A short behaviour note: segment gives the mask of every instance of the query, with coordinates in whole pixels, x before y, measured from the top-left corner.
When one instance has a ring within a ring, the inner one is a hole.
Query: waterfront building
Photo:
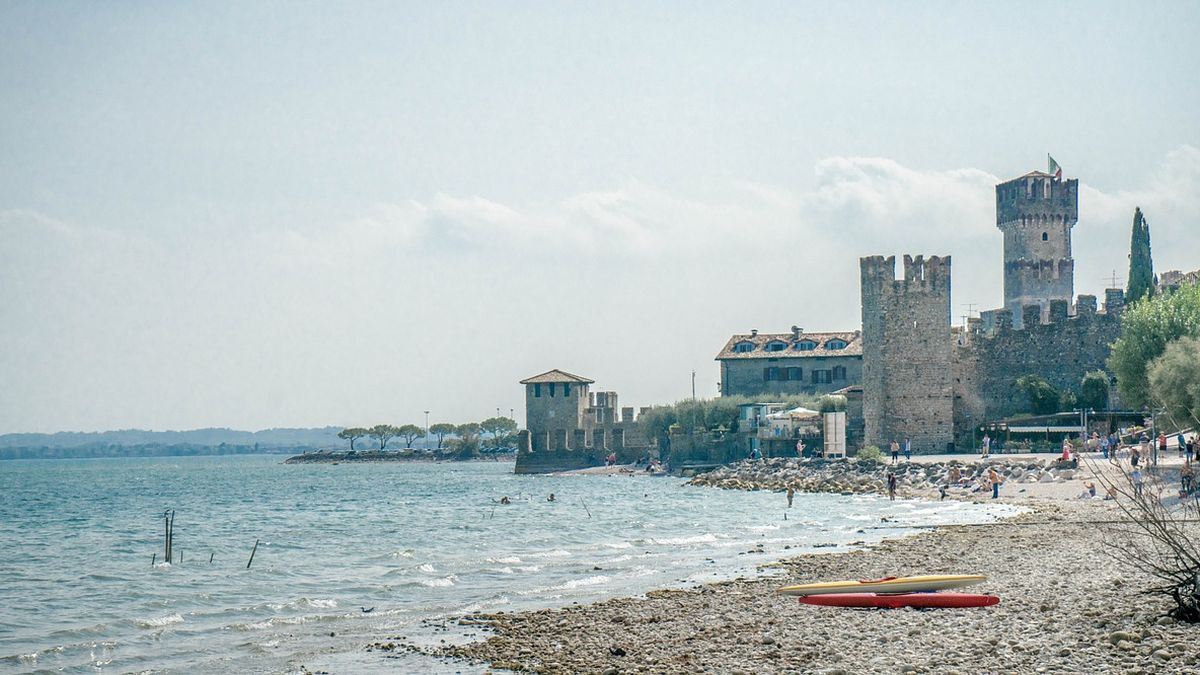
[[[747,334],[734,334],[715,358],[720,364],[720,394],[726,396],[740,395],[749,397],[826,394],[861,382],[863,351],[861,331],[821,332],[805,332],[793,325],[790,333],[766,334],[753,330]]]

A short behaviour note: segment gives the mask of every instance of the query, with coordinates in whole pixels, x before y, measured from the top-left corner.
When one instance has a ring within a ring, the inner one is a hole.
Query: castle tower
[[[590,386],[595,381],[555,369],[519,382],[526,387],[526,427],[531,435],[531,449],[535,452],[569,449],[575,437],[575,431],[587,428],[586,412],[590,403]]]
[[[1071,251],[1071,231],[1078,218],[1078,179],[1060,180],[1051,174],[1035,171],[996,186],[997,227],[1004,233],[1004,308],[1012,311],[1014,327],[1023,327],[1023,306],[1036,305],[1041,307],[1042,321],[1046,321],[1051,300],[1064,300],[1070,303],[1074,293],[1073,283],[1074,263]]]
[[[874,256],[860,259],[863,333],[863,410],[865,443],[886,450],[891,440],[911,439],[913,451],[923,453],[944,451],[953,440],[953,384],[952,361],[953,341],[950,324],[951,260],[949,256],[924,258],[905,255],[904,261],[905,278],[897,280],[895,274],[895,257]]]

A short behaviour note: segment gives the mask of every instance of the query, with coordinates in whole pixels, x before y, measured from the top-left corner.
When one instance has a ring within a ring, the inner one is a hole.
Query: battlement
[[[922,255],[913,256],[905,254],[903,258],[904,277],[899,280],[896,276],[896,256],[872,256],[860,258],[861,283],[864,293],[875,292],[905,293],[912,291],[937,292],[948,291],[950,283],[951,256],[931,256],[927,259]]]
[[[1078,179],[1055,180],[1052,176],[1038,172],[1032,172],[1024,176],[996,185],[996,202],[997,226],[1003,229],[1008,224],[1047,225],[1055,223],[1062,225],[1074,225],[1078,218]]]
[[[1031,330],[1038,326],[1050,326],[1078,321],[1085,322],[1118,317],[1122,305],[1117,298],[1106,304],[1104,312],[1098,312],[1096,295],[1080,294],[1076,300],[1072,315],[1070,302],[1065,300],[1052,300],[1045,306],[1035,303],[1025,304],[1020,307],[1020,323],[1014,321],[1018,313],[1006,308],[982,312],[980,318],[969,320],[967,334],[974,336],[984,335],[993,336],[999,333]]]

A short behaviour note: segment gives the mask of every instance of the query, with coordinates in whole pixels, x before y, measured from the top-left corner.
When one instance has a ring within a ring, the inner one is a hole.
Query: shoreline
[[[806,553],[759,566],[783,569],[783,576],[715,582],[688,589],[662,589],[635,596],[544,610],[479,614],[446,619],[474,632],[486,627],[485,637],[473,642],[431,648],[376,642],[367,649],[388,651],[388,647],[519,672],[560,673],[690,672],[969,673],[985,671],[1146,672],[1190,672],[1200,663],[1200,628],[1162,618],[1169,605],[1165,598],[1140,595],[1150,578],[1110,558],[1103,550],[1099,529],[1081,522],[1112,514],[1112,502],[1070,499],[1068,480],[1046,485],[1055,494],[999,501],[1027,507],[1029,511],[987,526],[904,529],[878,543],[847,551]],[[982,573],[990,579],[965,591],[998,594],[1002,603],[990,608],[958,610],[856,610],[804,606],[773,591],[786,583],[937,573]]]

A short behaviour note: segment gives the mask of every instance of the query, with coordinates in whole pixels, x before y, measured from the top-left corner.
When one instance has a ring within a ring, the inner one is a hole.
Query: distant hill
[[[51,434],[19,433],[0,435],[0,459],[29,458],[199,455],[212,454],[242,454],[256,452],[301,452],[305,450],[340,447],[343,443],[336,435],[343,427],[281,428],[251,432],[222,428],[211,428],[183,431],[122,430],[101,432],[60,432]]]

